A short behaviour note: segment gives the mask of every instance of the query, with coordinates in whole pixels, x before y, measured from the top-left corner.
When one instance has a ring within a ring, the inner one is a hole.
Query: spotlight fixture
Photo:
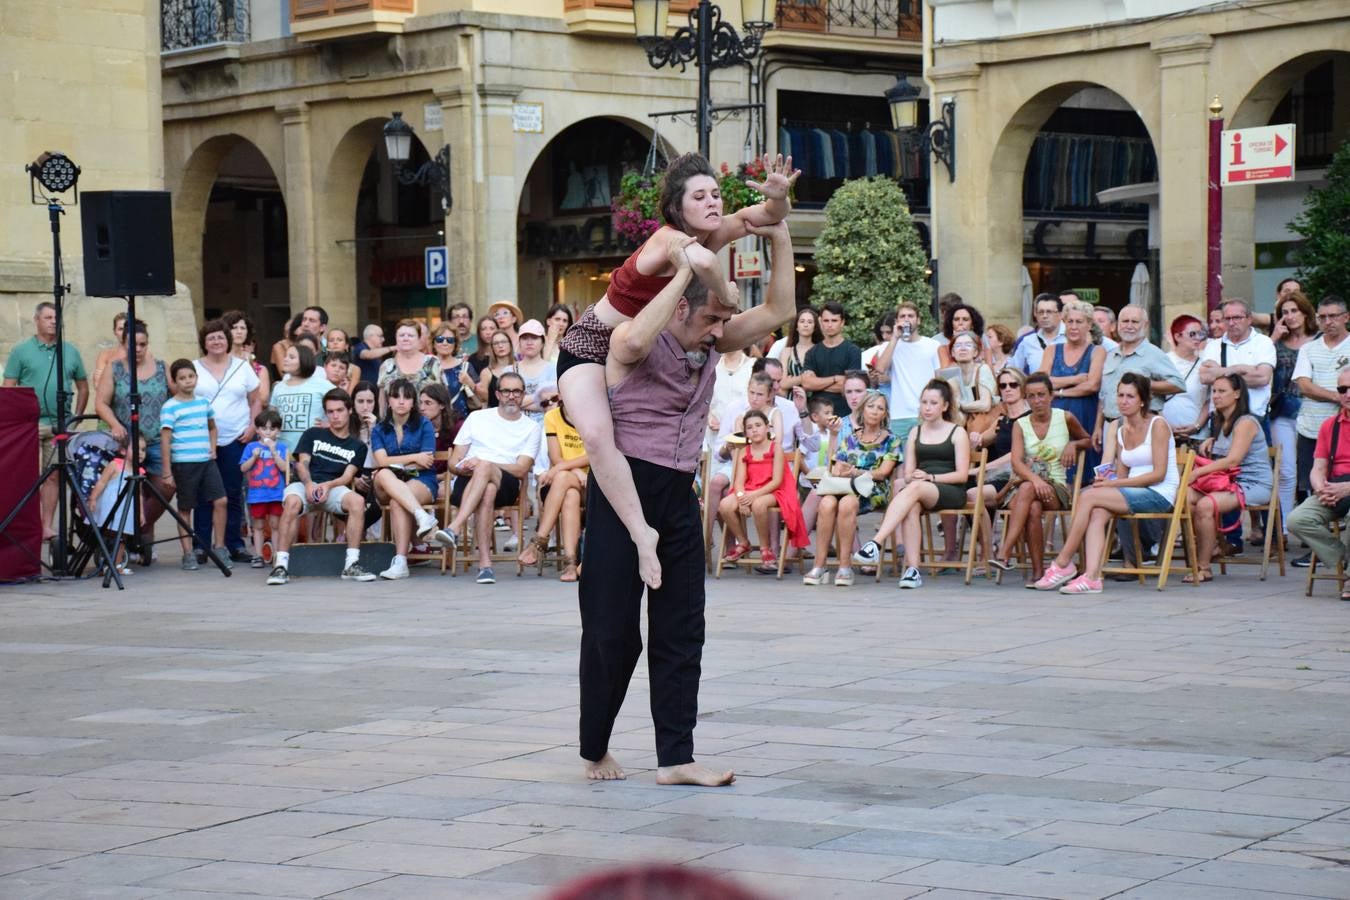
[[[41,154],[36,160],[24,167],[30,176],[32,201],[36,204],[45,205],[50,202],[48,197],[39,197],[36,186],[40,184],[44,191],[51,194],[61,193],[76,188],[81,169],[63,153],[48,151]],[[76,190],[76,203],[78,199],[78,190]]]

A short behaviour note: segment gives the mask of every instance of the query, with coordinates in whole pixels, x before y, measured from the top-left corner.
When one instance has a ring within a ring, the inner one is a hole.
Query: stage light
[[[34,162],[25,167],[26,171],[41,184],[46,191],[54,193],[62,193],[76,186],[81,169],[63,153],[48,151],[39,156]]]

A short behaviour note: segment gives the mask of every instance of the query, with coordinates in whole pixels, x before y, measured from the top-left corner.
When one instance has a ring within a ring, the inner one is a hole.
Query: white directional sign
[[[425,260],[424,264],[425,276],[425,286],[429,289],[438,288],[442,289],[448,287],[448,248],[444,246],[433,246],[425,248]]]
[[[1279,182],[1295,180],[1294,123],[1279,125],[1238,129],[1222,132],[1221,147],[1221,184],[1225,185]]]

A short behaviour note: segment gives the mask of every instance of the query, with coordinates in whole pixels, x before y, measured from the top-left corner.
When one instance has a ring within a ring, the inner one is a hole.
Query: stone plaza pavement
[[[1248,570],[1197,589],[1177,583],[1164,592],[1111,584],[1101,597],[1061,597],[943,576],[912,592],[867,582],[848,590],[737,573],[711,582],[698,746],[701,760],[738,771],[734,788],[658,788],[641,665],[613,743],[629,781],[592,785],[581,780],[575,741],[578,622],[574,590],[532,574],[487,586],[417,570],[411,582],[357,585],[312,578],[265,589],[260,572],[240,568],[232,579],[162,565],[133,575],[124,594],[83,583],[1,588],[0,898],[154,897],[539,898],[570,878],[618,864],[657,859],[724,873],[775,898],[1163,898],[1350,897],[1350,610],[1325,583],[1305,599],[1300,570],[1263,584]]]

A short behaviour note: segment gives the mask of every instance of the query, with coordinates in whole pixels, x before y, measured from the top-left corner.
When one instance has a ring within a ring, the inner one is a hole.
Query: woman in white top
[[[1126,372],[1116,390],[1120,416],[1115,473],[1100,475],[1081,492],[1063,548],[1033,587],[1037,590],[1056,590],[1068,594],[1100,593],[1102,589],[1101,571],[1102,553],[1113,515],[1140,512],[1166,512],[1172,509],[1180,482],[1172,431],[1163,418],[1149,411],[1150,383],[1147,375]],[[1088,570],[1079,576],[1071,559],[1080,545],[1084,546]]]
[[[1175,433],[1183,437],[1194,438],[1203,437],[1208,428],[1209,408],[1209,388],[1200,381],[1200,359],[1208,340],[1204,325],[1197,317],[1182,314],[1172,321],[1170,331],[1174,349],[1166,354],[1185,382],[1185,390],[1168,398],[1161,411]]]

